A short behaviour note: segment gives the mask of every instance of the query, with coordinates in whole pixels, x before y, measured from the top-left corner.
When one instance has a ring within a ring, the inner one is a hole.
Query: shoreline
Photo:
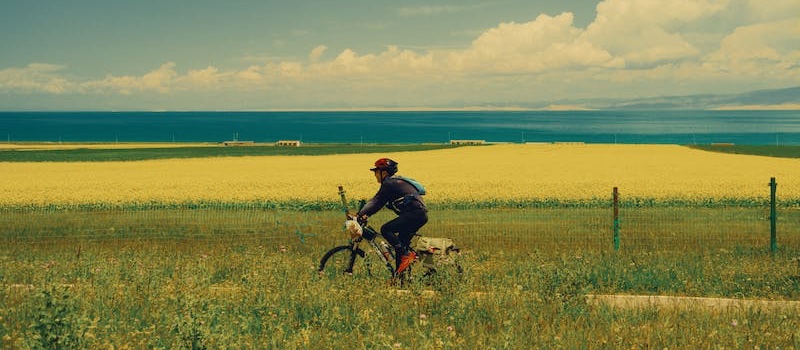
[[[386,143],[364,142],[360,143],[348,142],[302,142],[300,146],[287,147],[279,145],[280,141],[270,142],[248,142],[244,144],[225,145],[233,141],[190,141],[184,142],[130,141],[121,142],[93,141],[60,142],[48,141],[22,141],[0,142],[0,151],[9,150],[57,150],[80,149],[123,149],[168,148],[209,147],[234,148],[265,147],[285,147],[289,148],[302,147],[341,146],[474,146],[509,145],[531,146],[542,145],[583,145],[587,146],[598,145],[642,145],[706,146],[719,147],[741,146],[776,147],[795,147],[800,145],[792,144],[742,144],[727,142],[718,142],[687,144],[683,143],[624,143],[602,142],[566,141],[528,141],[524,142],[477,140],[451,140],[451,142],[432,142]]]
[[[0,113],[121,113],[182,113],[205,112],[231,113],[244,112],[479,112],[528,111],[532,112],[541,111],[545,112],[556,111],[572,112],[577,111],[665,111],[684,110],[680,108],[610,108],[594,107],[578,104],[549,104],[536,107],[514,106],[495,106],[491,105],[483,106],[449,107],[427,107],[423,106],[409,107],[352,107],[330,108],[285,108],[263,109],[231,109],[209,110],[175,109],[171,110],[157,109],[104,110],[100,109],[76,110],[0,110]],[[792,102],[775,104],[720,105],[715,107],[697,108],[691,108],[688,110],[705,111],[800,111],[800,103]]]
[[[798,144],[777,144],[765,145],[757,144],[713,143],[686,144],[670,143],[595,143],[574,141],[554,142],[509,142],[503,141],[497,142],[481,140],[465,140],[468,141],[481,141],[477,143],[458,143],[463,140],[452,140],[456,142],[445,143],[426,142],[418,143],[340,143],[336,142],[326,143],[303,143],[298,146],[283,146],[276,142],[256,142],[244,144],[231,145],[224,142],[63,142],[33,141],[0,143],[0,152],[35,152],[58,151],[95,151],[99,152],[120,150],[156,150],[161,149],[166,152],[170,149],[176,150],[183,149],[224,149],[233,150],[237,153],[247,153],[248,148],[254,150],[267,148],[284,150],[290,153],[302,149],[313,149],[359,147],[370,147],[374,152],[374,148],[386,147],[386,152],[394,152],[396,147],[433,147],[437,148],[468,147],[479,147],[505,145],[511,145],[532,147],[541,146],[582,146],[586,147],[605,146],[677,146],[734,153],[739,153],[738,149],[745,148],[775,149],[782,150],[800,148]]]

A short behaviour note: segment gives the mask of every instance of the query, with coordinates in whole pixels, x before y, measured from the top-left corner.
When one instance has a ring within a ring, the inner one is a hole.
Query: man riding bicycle
[[[415,259],[416,255],[410,247],[412,236],[428,222],[427,210],[422,197],[425,193],[424,187],[414,180],[400,176],[395,176],[398,170],[398,163],[391,159],[381,158],[374,163],[374,168],[369,169],[374,172],[377,182],[382,184],[374,197],[370,199],[356,215],[357,220],[366,221],[368,217],[376,213],[384,206],[394,211],[398,216],[384,224],[380,230],[383,237],[394,247],[397,258],[396,275],[404,271]]]

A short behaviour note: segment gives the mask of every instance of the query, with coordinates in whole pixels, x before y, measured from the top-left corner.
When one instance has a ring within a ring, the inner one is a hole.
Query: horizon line
[[[800,111],[800,103],[782,103],[784,104],[761,105],[734,105],[703,108],[591,108],[578,105],[551,105],[540,108],[518,107],[496,107],[492,106],[484,107],[480,106],[464,107],[362,107],[340,108],[278,108],[256,109],[126,109],[122,110],[116,109],[107,110],[99,109],[64,109],[38,110],[34,109],[22,110],[0,110],[0,113],[29,112],[108,112],[112,113],[139,112],[159,113],[180,112],[439,112],[480,111],[563,111],[568,112],[573,111],[619,111],[623,110],[660,111],[674,111],[678,110],[695,111]]]

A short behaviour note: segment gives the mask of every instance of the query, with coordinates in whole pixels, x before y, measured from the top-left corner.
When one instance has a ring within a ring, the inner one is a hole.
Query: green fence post
[[[775,177],[772,177],[769,184],[770,188],[770,248],[772,253],[776,253],[777,249],[776,227],[777,221],[776,198],[776,191],[777,185]]]
[[[619,197],[618,188],[614,186],[613,191],[613,240],[614,250],[618,252],[620,245],[620,232],[619,209]]]

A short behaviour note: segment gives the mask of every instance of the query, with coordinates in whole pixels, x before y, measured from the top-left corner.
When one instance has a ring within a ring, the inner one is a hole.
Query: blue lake
[[[684,144],[728,143],[758,145],[800,145],[800,111],[625,111],[497,111],[331,112],[0,112],[0,142],[42,141],[59,142],[220,142],[234,139],[261,142],[270,142],[286,139],[314,143],[442,143],[452,139],[476,139],[494,142],[554,142]]]

